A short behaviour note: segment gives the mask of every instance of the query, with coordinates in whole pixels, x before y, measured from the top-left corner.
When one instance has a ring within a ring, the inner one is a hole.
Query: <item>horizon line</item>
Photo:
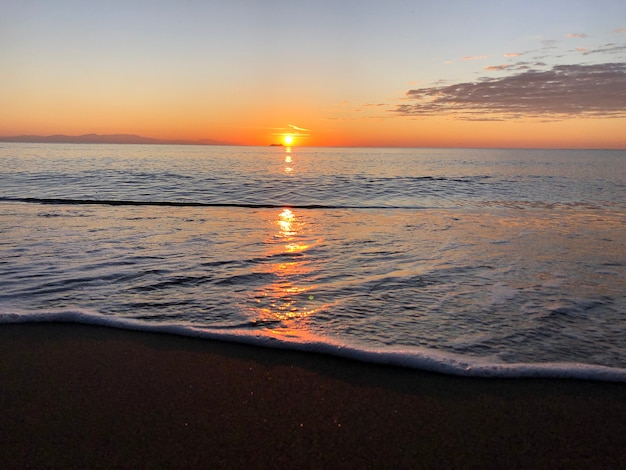
[[[396,145],[392,144],[380,145],[296,145],[288,146],[276,143],[264,144],[250,144],[223,142],[208,138],[194,139],[163,139],[132,134],[119,133],[107,134],[86,133],[78,135],[56,134],[47,135],[25,134],[10,136],[0,136],[0,143],[38,144],[119,145],[183,145],[208,146],[257,147],[267,147],[278,146],[282,148],[290,147],[303,148],[374,148],[439,149],[460,149],[527,150],[626,150],[626,146],[614,147],[565,147],[525,146],[521,147],[511,146],[462,146],[430,145],[426,146],[414,145]]]

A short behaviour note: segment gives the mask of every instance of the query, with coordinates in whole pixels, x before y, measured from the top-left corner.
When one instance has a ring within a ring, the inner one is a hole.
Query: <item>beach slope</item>
[[[426,468],[616,468],[626,463],[626,384],[563,380],[525,379],[472,379],[425,373],[414,370],[365,364],[327,356],[268,349],[211,341],[74,324],[53,324],[0,325],[0,460],[5,468],[42,467],[92,467],[365,468],[369,467]]]

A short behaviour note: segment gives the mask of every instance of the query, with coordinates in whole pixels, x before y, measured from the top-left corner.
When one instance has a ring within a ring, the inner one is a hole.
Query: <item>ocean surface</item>
[[[462,375],[505,377],[537,376],[626,381],[626,151],[568,150],[390,149],[52,144],[0,144],[0,323],[43,321],[80,322],[327,353],[368,361]]]

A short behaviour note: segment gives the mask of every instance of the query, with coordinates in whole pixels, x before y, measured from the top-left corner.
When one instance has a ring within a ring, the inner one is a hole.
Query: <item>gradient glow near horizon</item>
[[[282,142],[285,135],[293,136],[293,145],[460,147],[557,147],[626,148],[626,2],[621,0],[561,1],[307,1],[111,1],[107,2],[3,0],[0,4],[0,103],[0,135],[103,134],[125,133],[165,139],[213,139],[223,143],[259,145]]]

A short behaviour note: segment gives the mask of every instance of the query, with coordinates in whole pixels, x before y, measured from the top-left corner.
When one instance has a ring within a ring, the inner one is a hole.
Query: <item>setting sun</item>
[[[0,61],[12,64],[11,73],[0,74],[0,141],[104,143],[140,143],[306,147],[582,148],[626,149],[626,100],[621,92],[626,78],[626,25],[617,20],[626,17],[626,1],[584,0],[585,7],[568,9],[539,0],[509,2],[496,12],[489,2],[456,2],[453,13],[444,1],[418,13],[409,1],[390,9],[386,2],[363,2],[358,21],[350,22],[348,34],[341,23],[325,19],[351,17],[350,2],[290,2],[290,8],[258,8],[253,0],[243,0],[216,7],[216,2],[191,2],[183,9],[175,2],[156,2],[148,15],[140,8],[122,8],[120,2],[85,2],[37,2],[37,15],[26,2],[8,2],[12,7],[2,8]],[[307,18],[307,28],[299,28],[292,18]],[[535,10],[551,20],[537,24]],[[278,70],[282,58],[288,58],[288,66]],[[463,28],[448,21],[452,13]],[[268,35],[267,25],[281,24]],[[248,86],[248,77],[254,77],[255,86]],[[211,60],[196,60],[205,53]]]

